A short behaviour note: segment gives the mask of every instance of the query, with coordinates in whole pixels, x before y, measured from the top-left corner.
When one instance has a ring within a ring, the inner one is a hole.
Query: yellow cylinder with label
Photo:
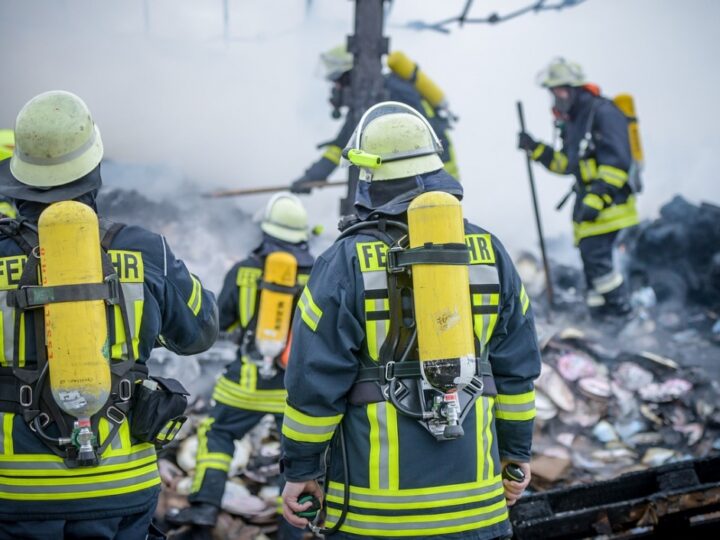
[[[635,161],[641,165],[644,163],[644,158],[639,131],[639,126],[633,97],[629,94],[621,94],[616,96],[613,100],[615,104],[623,113],[628,119],[628,130],[632,156]]]
[[[46,342],[52,395],[59,407],[66,413],[79,419],[90,417],[101,409],[107,401],[111,390],[106,306],[102,299],[51,303],[44,305]],[[103,283],[103,275],[98,220],[94,211],[87,205],[73,201],[63,201],[51,205],[42,212],[38,225],[42,285],[46,287],[69,285]]]
[[[394,51],[388,55],[387,60],[388,67],[397,75],[403,79],[412,82],[414,76],[414,86],[424,99],[428,101],[433,107],[441,107],[446,105],[445,97],[444,93],[436,83],[421,70],[420,70],[415,62],[414,62],[401,51]]]
[[[467,265],[413,264],[412,269],[413,295],[419,355],[425,380],[434,387],[446,392],[461,388],[471,381],[475,373],[475,350],[469,287],[469,273]],[[427,192],[413,200],[408,209],[408,222],[410,249],[424,246],[453,244],[457,247],[464,246],[464,224],[460,202],[453,195],[443,192]]]
[[[260,300],[256,330],[255,344],[259,353],[265,357],[274,359],[281,354],[287,343],[294,298],[294,294],[290,289],[295,288],[297,275],[297,261],[292,254],[285,252],[274,252],[267,256],[264,267],[263,280],[266,285],[261,290]]]

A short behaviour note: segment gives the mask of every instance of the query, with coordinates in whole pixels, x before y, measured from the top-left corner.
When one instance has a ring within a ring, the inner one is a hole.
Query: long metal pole
[[[532,197],[533,208],[536,221],[536,225],[539,237],[539,241],[543,264],[545,275],[547,296],[550,310],[554,304],[554,294],[548,259],[547,257],[542,226],[533,173],[530,153],[526,151],[526,162]],[[517,101],[517,109],[521,130],[525,132],[525,124],[523,107],[522,102]]]
[[[354,33],[348,40],[348,50],[354,55],[354,60],[351,75],[351,90],[346,104],[349,108],[348,114],[352,115],[353,122],[357,124],[366,110],[373,105],[386,99],[382,74],[382,55],[388,52],[388,40],[383,37],[384,0],[355,0]],[[355,167],[350,167],[348,179],[348,189],[346,198],[341,200],[340,209],[341,215],[352,214],[356,188],[359,177],[359,170]]]

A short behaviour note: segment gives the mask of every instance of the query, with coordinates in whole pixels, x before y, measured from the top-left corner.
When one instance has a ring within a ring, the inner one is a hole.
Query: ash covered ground
[[[615,477],[623,473],[720,452],[720,208],[711,204],[693,205],[678,196],[663,207],[658,219],[645,222],[622,240],[618,256],[633,288],[634,317],[622,322],[590,320],[583,304],[584,282],[579,268],[551,261],[556,307],[548,309],[541,263],[530,253],[519,253],[515,261],[534,305],[543,357],[543,372],[537,383],[537,417],[534,444],[533,491]],[[217,292],[228,269],[258,243],[260,235],[252,217],[230,200],[203,200],[197,187],[171,170],[109,163],[104,169],[106,184],[99,198],[100,213],[117,221],[141,225],[165,235],[172,249],[209,288]],[[267,538],[275,534],[275,500],[279,492],[279,434],[270,417],[238,443],[223,505],[225,511],[214,532],[214,538]],[[235,344],[221,339],[208,353],[182,358],[158,348],[149,363],[157,374],[180,379],[192,394],[189,421],[160,464],[165,485],[158,511],[160,519],[168,507],[186,506],[195,465],[196,427],[207,413],[214,381],[235,357]],[[139,191],[151,175],[155,184],[168,187],[149,197]],[[332,242],[335,231],[328,231],[312,245],[316,255]],[[569,240],[550,241],[551,255],[567,248]],[[178,539],[189,532],[175,531]]]

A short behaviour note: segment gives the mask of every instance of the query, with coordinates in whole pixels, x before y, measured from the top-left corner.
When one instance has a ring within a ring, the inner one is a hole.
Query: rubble
[[[568,327],[544,339],[542,373],[536,384],[536,404],[538,408],[533,446],[533,488],[537,490],[583,482],[613,478],[625,472],[641,470],[674,461],[708,455],[720,434],[720,385],[710,382],[703,373],[695,368],[681,366],[672,359],[647,351],[629,352],[601,346],[585,331],[577,327]]]
[[[597,323],[585,317],[583,272],[570,266],[552,265],[557,304],[550,320],[543,297],[544,279],[539,263],[527,253],[517,265],[533,303],[543,357],[543,370],[536,387],[536,417],[532,464],[534,491],[618,477],[622,474],[720,452],[720,286],[720,221],[717,207],[705,204],[698,207],[677,199],[664,207],[660,219],[644,224],[623,241],[623,260],[635,291],[632,299],[637,316],[629,321]],[[249,216],[230,206],[210,215],[198,215],[196,209],[185,207],[181,197],[158,204],[118,189],[105,191],[99,203],[108,217],[129,223],[142,223],[168,236],[171,247],[216,291],[228,267],[253,246],[247,235],[216,235],[210,231],[249,230]],[[212,537],[258,539],[272,537],[277,527],[275,505],[279,490],[279,434],[270,417],[238,443],[223,510]],[[226,338],[202,355],[181,358],[161,348],[155,349],[149,363],[154,374],[180,379],[191,393],[190,419],[172,446],[164,451],[159,466],[164,488],[156,516],[161,519],[169,507],[185,507],[192,483],[197,445],[194,434],[200,421],[207,415],[214,383],[227,364],[235,358],[235,343]],[[187,528],[171,532],[171,538],[194,538]]]

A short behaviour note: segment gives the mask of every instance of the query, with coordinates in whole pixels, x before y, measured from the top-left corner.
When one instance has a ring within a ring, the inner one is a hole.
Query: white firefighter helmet
[[[15,126],[15,147],[10,166],[13,176],[20,182],[28,186],[44,189],[68,184],[86,175],[100,163],[103,155],[103,146],[99,131],[86,104],[76,95],[63,91],[50,91],[39,95],[30,100],[18,113]]]
[[[541,86],[547,88],[552,88],[560,86],[571,86],[573,87],[582,86],[587,83],[582,67],[576,63],[566,61],[563,57],[559,57],[552,60],[550,64],[537,75],[537,83]]]
[[[360,179],[364,181],[379,181],[405,178],[442,169],[443,163],[439,156],[443,152],[442,144],[425,117],[408,105],[398,102],[388,101],[373,105],[362,117],[342,155],[361,169]]]
[[[288,192],[281,192],[274,195],[267,203],[260,218],[260,227],[262,231],[271,236],[290,243],[307,242],[309,235],[307,213],[299,198]]]
[[[346,72],[352,69],[354,59],[352,54],[347,49],[346,44],[340,44],[327,51],[321,53],[320,58],[322,72],[326,80],[331,81],[335,81]]]

